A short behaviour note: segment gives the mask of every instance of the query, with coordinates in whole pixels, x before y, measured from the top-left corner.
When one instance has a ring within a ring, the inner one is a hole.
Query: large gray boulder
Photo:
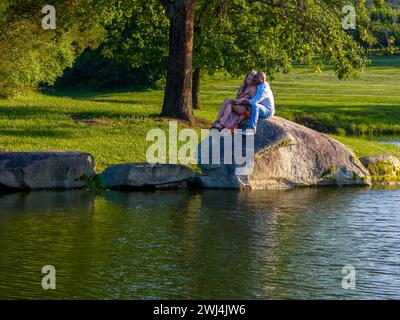
[[[388,155],[377,155],[361,158],[360,160],[369,172],[372,178],[373,183],[400,183],[400,159],[394,156]]]
[[[71,189],[84,187],[89,179],[94,175],[94,158],[90,154],[75,152],[9,152],[7,153],[0,153],[0,189],[19,189],[23,190],[44,189]]]
[[[104,187],[112,189],[146,189],[150,188],[161,189],[178,188],[187,187],[187,181],[194,177],[194,172],[190,169],[182,165],[164,164],[136,163],[129,164],[123,164],[113,165],[107,168],[99,177],[100,182]]]
[[[201,164],[202,174],[195,182],[205,188],[240,189],[248,189],[253,190],[290,188],[304,186],[326,186],[367,185],[371,184],[369,173],[350,149],[337,141],[323,134],[300,125],[278,117],[267,119],[260,119],[254,139],[254,166],[252,171],[246,170],[235,164],[226,164],[222,161],[218,164],[204,164],[204,158],[200,158],[203,164]],[[221,139],[221,158],[223,159],[224,146],[223,139]],[[245,150],[245,139],[243,145]]]

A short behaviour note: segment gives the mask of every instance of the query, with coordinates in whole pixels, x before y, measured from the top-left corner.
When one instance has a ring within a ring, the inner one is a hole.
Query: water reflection
[[[400,281],[399,276],[400,246],[399,189],[312,189],[242,193],[230,191],[196,191],[132,193],[106,192],[100,196],[80,191],[70,192],[43,192],[23,194],[0,195],[0,298],[64,298],[147,299],[158,298],[193,299],[300,298],[399,298]],[[41,290],[41,266],[53,264],[57,270],[57,291],[50,292]],[[342,267],[351,263],[357,270],[357,290],[350,292],[341,289]]]

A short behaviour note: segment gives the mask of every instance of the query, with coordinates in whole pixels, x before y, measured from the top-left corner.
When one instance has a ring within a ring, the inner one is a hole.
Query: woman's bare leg
[[[222,117],[221,122],[222,125],[226,126],[226,124],[229,118],[232,113],[233,106],[232,103],[229,103],[226,107]]]
[[[239,115],[241,115],[246,111],[246,107],[244,106],[239,105],[235,105],[234,107],[233,105],[233,111]]]
[[[241,106],[229,104],[229,105],[225,110],[225,112],[221,121],[221,122],[225,127],[229,118],[233,112],[234,112],[239,115],[243,114],[244,110],[245,112],[245,107],[243,106]]]
[[[216,121],[217,122],[219,122],[225,113],[226,109],[230,103],[231,103],[232,99],[225,99],[225,100],[221,108],[217,118]]]

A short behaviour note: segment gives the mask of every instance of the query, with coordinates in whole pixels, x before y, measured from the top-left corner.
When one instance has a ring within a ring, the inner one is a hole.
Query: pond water
[[[400,139],[387,139],[389,140],[385,140],[384,143],[391,144],[393,144],[399,147],[400,147]]]
[[[277,191],[242,193],[230,191],[194,191],[135,193],[106,192],[98,196],[84,191],[62,192],[37,192],[0,195],[0,298],[91,299],[324,299],[332,298],[343,299],[385,299],[400,298],[400,189],[390,188],[312,188],[287,191]],[[44,291],[41,286],[42,277],[41,270],[44,265],[54,265],[57,272],[57,290]],[[352,265],[356,270],[356,290],[342,289],[342,267]]]
[[[369,139],[371,139],[375,141],[378,141],[386,144],[390,144],[395,145],[399,147],[400,147],[400,137],[398,136],[373,136],[373,137]]]

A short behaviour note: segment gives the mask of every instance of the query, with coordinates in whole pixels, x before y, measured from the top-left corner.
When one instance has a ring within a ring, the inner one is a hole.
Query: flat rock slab
[[[94,176],[94,157],[88,153],[70,152],[10,152],[0,154],[0,189],[17,189],[24,190],[47,189],[72,189],[84,187],[89,179]]]
[[[285,189],[303,186],[327,186],[370,185],[371,181],[369,173],[363,165],[349,148],[337,141],[323,134],[290,121],[277,117],[267,119],[260,119],[254,139],[254,169],[250,172],[244,171],[232,161],[228,164],[221,163],[211,165],[201,164],[202,174],[196,181],[201,187],[208,188],[260,190],[265,189]],[[221,159],[223,159],[224,141],[221,137]],[[246,147],[243,138],[243,151]],[[209,139],[208,144],[213,145]]]
[[[190,169],[182,165],[164,164],[134,163],[129,164],[119,164],[108,167],[99,177],[100,182],[104,187],[112,189],[153,189],[176,188],[187,187],[187,181],[194,177],[194,172]]]

